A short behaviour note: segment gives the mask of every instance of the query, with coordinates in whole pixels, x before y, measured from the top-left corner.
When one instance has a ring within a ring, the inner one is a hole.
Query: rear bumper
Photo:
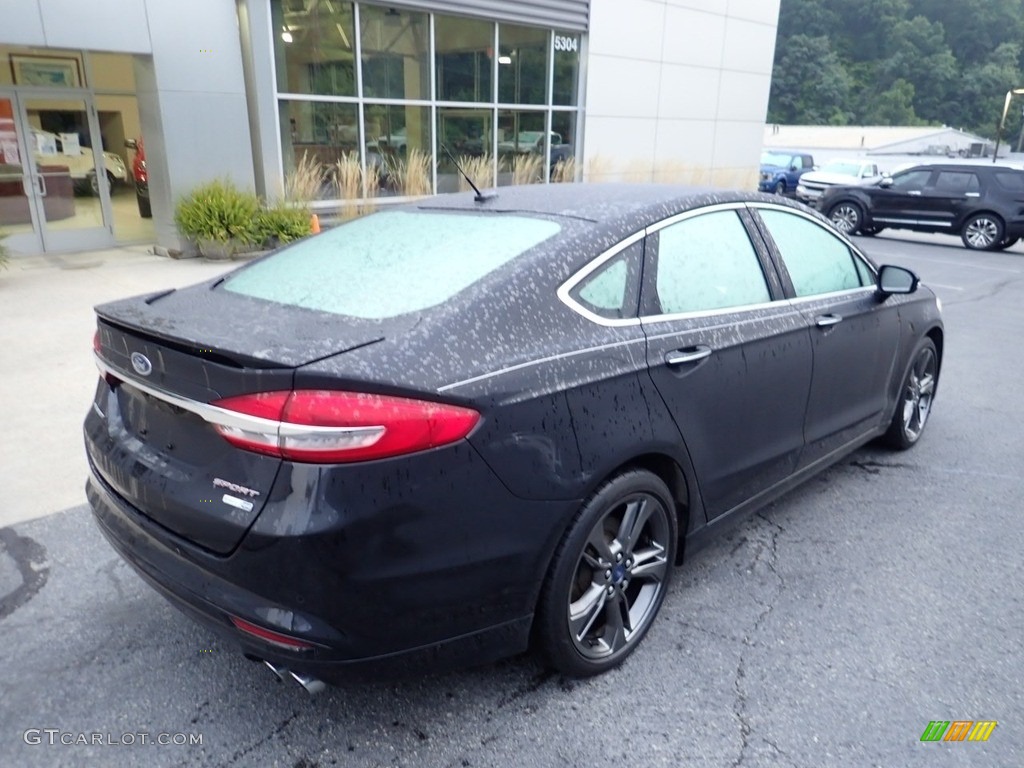
[[[533,609],[546,565],[565,523],[561,514],[572,515],[572,503],[526,502],[511,497],[487,500],[487,510],[496,516],[486,526],[508,525],[504,535],[494,530],[491,540],[508,539],[509,545],[486,553],[464,541],[455,554],[434,542],[415,552],[394,553],[393,560],[380,550],[392,537],[359,530],[364,520],[291,535],[256,530],[260,521],[231,555],[220,556],[198,547],[156,524],[115,492],[93,471],[85,489],[99,528],[120,556],[176,607],[250,656],[330,681],[375,678],[486,663],[527,649]],[[280,648],[237,630],[230,620],[231,616],[313,644],[313,649],[294,651]],[[278,527],[288,516],[266,509],[268,527]],[[463,535],[489,538],[472,522]],[[369,567],[352,562],[357,549]],[[439,525],[445,526],[445,511],[438,509]],[[306,511],[314,519],[331,511]]]

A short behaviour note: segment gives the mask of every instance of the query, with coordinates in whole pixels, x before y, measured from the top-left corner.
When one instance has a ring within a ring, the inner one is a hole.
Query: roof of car
[[[472,210],[481,212],[543,214],[580,219],[597,222],[633,215],[656,214],[667,209],[684,210],[720,202],[737,202],[757,200],[779,200],[757,193],[721,190],[704,187],[649,184],[577,183],[571,184],[537,184],[497,188],[494,197],[477,203],[473,192],[441,195],[415,203],[416,208],[439,210]]]

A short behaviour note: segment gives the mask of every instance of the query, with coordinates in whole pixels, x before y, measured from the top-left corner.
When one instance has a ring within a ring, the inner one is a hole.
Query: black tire
[[[671,493],[662,480],[646,470],[630,470],[604,483],[581,507],[557,549],[542,588],[535,621],[535,633],[540,651],[555,670],[570,676],[584,677],[611,670],[632,653],[652,624],[662,604],[670,582],[677,544],[676,512]]]
[[[92,196],[99,197],[99,192],[98,177],[95,169],[88,173],[86,178],[87,188]]]
[[[935,345],[930,338],[925,337],[919,342],[910,359],[910,363],[902,381],[892,422],[882,440],[890,447],[897,450],[906,450],[916,444],[922,435],[932,408],[939,372],[939,359]]]
[[[874,236],[879,233],[883,231],[885,228],[881,226],[862,226],[859,231],[859,234],[865,236]]]
[[[965,221],[961,231],[961,238],[966,247],[973,250],[995,250],[1004,239],[1004,226],[1002,220],[993,214],[983,213],[971,216]]]
[[[1018,242],[1020,238],[1006,238],[999,244],[992,249],[994,250],[1004,250],[1012,246]]]
[[[143,197],[137,194],[137,202],[139,214],[141,218],[152,218],[152,214],[150,201],[148,197]]]
[[[784,180],[780,180],[774,185],[773,190],[774,194],[779,195],[786,195],[786,185]]]
[[[863,224],[864,216],[863,211],[859,204],[851,201],[842,201],[832,206],[829,210],[827,217],[836,229],[848,236],[852,235],[860,231]]]

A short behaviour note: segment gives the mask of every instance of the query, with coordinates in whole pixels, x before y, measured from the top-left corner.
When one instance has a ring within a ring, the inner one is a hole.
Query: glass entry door
[[[109,194],[104,156],[94,138],[99,136],[95,113],[82,97],[57,98],[0,91],[0,232],[7,236],[5,244],[16,252],[79,250],[105,247],[113,244]]]

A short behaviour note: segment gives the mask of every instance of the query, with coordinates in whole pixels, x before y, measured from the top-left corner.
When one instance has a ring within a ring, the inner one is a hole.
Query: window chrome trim
[[[701,215],[728,210],[743,210],[746,206],[746,202],[738,201],[739,202],[721,203],[717,203],[681,212],[670,216],[646,227],[646,234],[651,234],[678,222]]]
[[[640,321],[638,317],[626,318],[610,318],[604,317],[592,311],[573,298],[570,294],[580,283],[617,255],[646,236],[646,230],[643,229],[628,236],[600,254],[568,279],[557,289],[556,294],[560,301],[573,311],[596,324],[608,327],[624,327],[638,325]]]
[[[826,293],[815,294],[807,296],[796,297],[788,300],[792,305],[804,304],[825,299],[834,299],[849,296],[851,297],[859,293],[863,293],[866,295],[873,295],[877,293],[877,286],[861,286],[856,288],[848,289]]]
[[[711,309],[696,310],[685,312],[641,316],[641,322],[647,325],[658,323],[706,317],[715,317],[723,315],[783,307],[788,305],[788,300],[782,299],[778,300]]]

